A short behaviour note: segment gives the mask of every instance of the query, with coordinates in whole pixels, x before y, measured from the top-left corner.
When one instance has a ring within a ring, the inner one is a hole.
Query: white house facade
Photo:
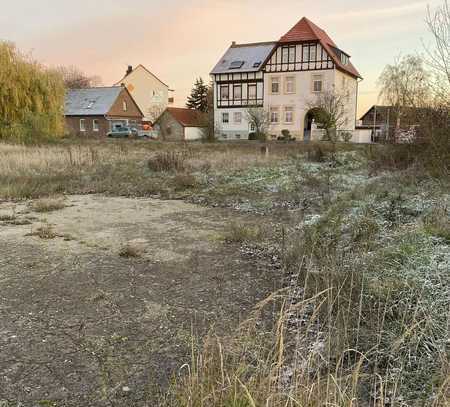
[[[163,82],[157,77],[142,65],[138,65],[135,69],[129,66],[125,76],[115,86],[125,86],[128,90],[144,114],[144,121],[152,122],[157,119],[162,112],[170,105],[173,104],[173,97],[169,97],[169,92],[171,92],[168,85]]]
[[[280,137],[282,130],[289,130],[290,134],[300,140],[319,139],[322,135],[322,131],[317,129],[312,112],[315,103],[323,92],[339,94],[345,102],[345,109],[338,131],[355,134],[357,107],[358,81],[362,78],[350,61],[350,56],[338,48],[325,32],[306,18],[302,18],[293,28],[278,41],[252,44],[239,44],[233,43],[211,72],[214,86],[216,136],[222,140],[247,139],[254,130],[249,123],[247,112],[249,108],[261,108],[268,117],[268,133],[273,138]]]

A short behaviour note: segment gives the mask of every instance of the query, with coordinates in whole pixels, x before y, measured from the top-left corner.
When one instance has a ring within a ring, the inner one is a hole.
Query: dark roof
[[[67,91],[65,99],[65,116],[91,116],[106,115],[110,110],[116,100],[124,88],[122,87],[97,87],[99,88],[76,89]]]
[[[211,74],[229,73],[244,72],[256,72],[263,68],[265,62],[272,52],[276,45],[275,42],[264,43],[238,44],[233,43],[211,72]],[[241,62],[241,64],[237,64],[233,70],[232,66],[232,62]]]
[[[166,112],[170,113],[176,121],[177,121],[184,127],[205,127],[205,113],[196,110],[184,108],[167,107]]]
[[[319,41],[321,45],[325,48],[328,53],[333,60],[338,69],[358,78],[362,77],[350,61],[345,65],[340,58],[340,53],[343,53],[348,56],[349,55],[339,49],[334,42],[323,29],[322,29],[305,17],[304,17],[284,35],[280,38],[279,42],[282,43],[303,42],[310,41]]]

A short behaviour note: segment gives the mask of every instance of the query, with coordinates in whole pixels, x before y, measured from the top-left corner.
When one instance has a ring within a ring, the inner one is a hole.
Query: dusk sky
[[[183,106],[195,78],[201,76],[206,80],[210,71],[232,42],[255,42],[276,40],[293,26],[301,17],[306,16],[326,31],[339,47],[351,55],[353,63],[364,78],[360,85],[359,108],[360,114],[377,101],[376,81],[384,66],[394,60],[400,54],[423,52],[422,42],[430,42],[424,20],[427,6],[436,6],[441,1],[387,0],[370,1],[366,0],[317,1],[287,0],[278,1],[250,0],[117,0],[36,0],[1,1],[0,39],[12,41],[23,51],[31,52],[34,58],[49,66],[64,65],[75,65],[90,75],[99,75],[104,85],[110,85],[121,79],[128,65],[143,64],[175,91],[176,105]]]

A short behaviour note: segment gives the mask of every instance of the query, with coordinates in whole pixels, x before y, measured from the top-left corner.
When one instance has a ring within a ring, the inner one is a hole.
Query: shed
[[[180,108],[168,107],[155,122],[155,126],[159,126],[161,139],[165,141],[190,141],[199,140],[203,138],[205,130],[207,127],[207,115],[201,111],[185,108]]]

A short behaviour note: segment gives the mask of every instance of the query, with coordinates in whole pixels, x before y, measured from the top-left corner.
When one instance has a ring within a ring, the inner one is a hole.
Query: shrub
[[[186,154],[182,152],[159,152],[152,157],[148,161],[148,166],[152,171],[159,172],[180,172],[186,170]]]
[[[33,210],[37,212],[49,212],[58,210],[62,209],[66,206],[64,202],[63,198],[43,198],[34,202],[32,205]]]
[[[141,257],[143,253],[143,249],[137,244],[130,242],[124,245],[123,245],[119,251],[119,255],[120,257],[129,258],[136,258]]]
[[[429,234],[443,239],[448,243],[450,243],[450,219],[446,209],[444,208],[434,208],[431,212],[424,216],[423,221],[424,230]]]
[[[52,225],[46,224],[44,224],[31,233],[30,232],[30,236],[36,236],[42,239],[46,240],[50,240],[55,238],[58,236],[54,230]]]
[[[241,224],[242,223],[232,222],[226,229],[224,237],[226,242],[233,243],[246,243],[253,242],[261,240],[263,236],[263,232],[260,226],[253,226]]]
[[[191,174],[177,174],[173,179],[175,186],[175,190],[180,190],[191,189],[197,186],[197,180],[195,176]]]

